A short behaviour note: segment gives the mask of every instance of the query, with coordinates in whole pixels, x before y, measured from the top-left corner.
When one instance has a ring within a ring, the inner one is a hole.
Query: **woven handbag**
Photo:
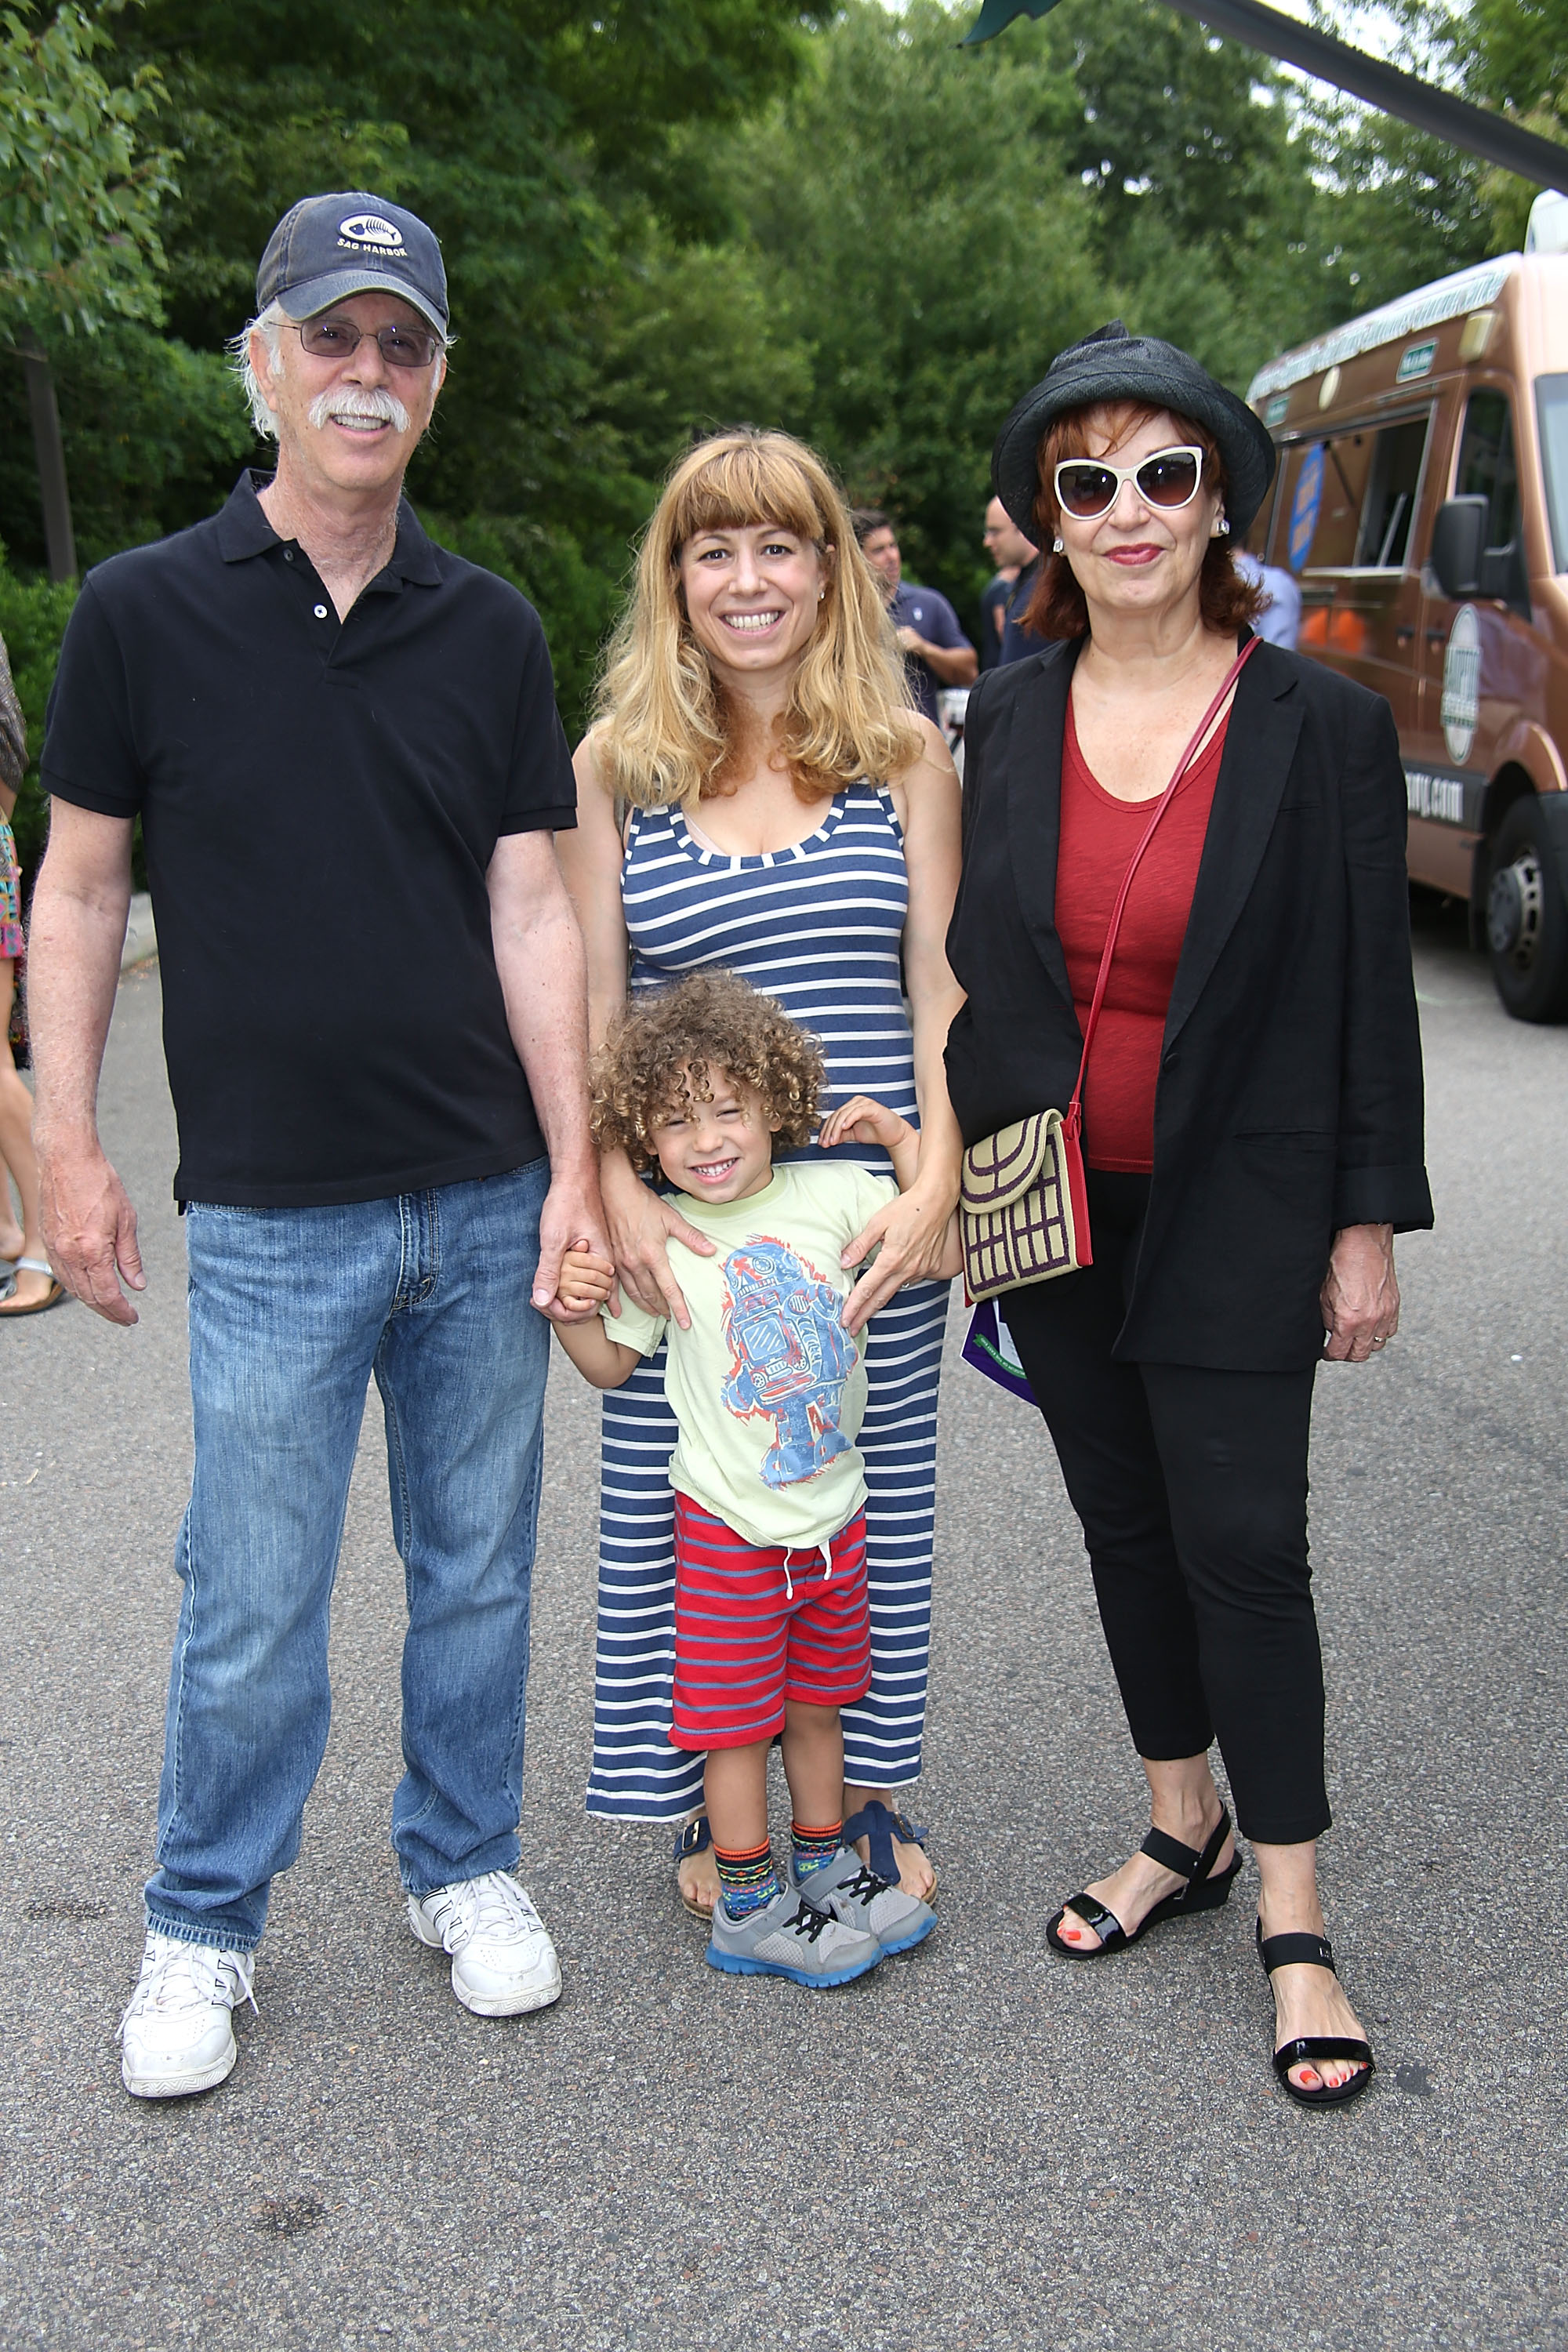
[[[1081,1092],[1125,906],[1135,873],[1162,820],[1259,639],[1255,636],[1242,648],[1180,761],[1131,859],[1112,911],[1084,1034],[1077,1081],[1065,1112],[1046,1109],[1002,1129],[967,1149],[963,1160],[960,1214],[966,1289],[971,1301],[980,1301],[1086,1266],[1093,1261],[1081,1139]]]

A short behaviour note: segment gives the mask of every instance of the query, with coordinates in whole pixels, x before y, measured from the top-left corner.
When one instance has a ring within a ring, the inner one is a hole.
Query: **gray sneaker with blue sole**
[[[848,1983],[879,1964],[885,1950],[874,1933],[843,1922],[786,1885],[769,1904],[738,1920],[729,1917],[722,1900],[716,1906],[706,1958],[710,1966],[728,1974],[780,1976],[814,1990]]]
[[[831,1862],[798,1879],[791,1864],[791,1885],[814,1906],[830,1911],[837,1921],[875,1936],[886,1956],[901,1953],[922,1942],[936,1926],[936,1913],[922,1901],[894,1886],[866,1866],[852,1850],[843,1847]]]

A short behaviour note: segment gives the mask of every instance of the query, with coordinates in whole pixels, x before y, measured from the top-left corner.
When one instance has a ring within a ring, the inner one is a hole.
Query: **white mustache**
[[[384,421],[399,433],[408,430],[411,421],[408,410],[385,387],[345,385],[335,391],[324,392],[312,403],[308,413],[311,427],[323,431],[335,417],[360,417]]]

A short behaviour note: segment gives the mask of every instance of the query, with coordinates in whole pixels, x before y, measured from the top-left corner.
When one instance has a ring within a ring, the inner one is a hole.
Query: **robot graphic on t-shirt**
[[[723,1402],[739,1419],[759,1414],[773,1419],[775,1437],[762,1464],[761,1475],[770,1486],[782,1487],[813,1478],[851,1446],[837,1426],[844,1384],[857,1365],[857,1343],[842,1326],[840,1292],[805,1261],[782,1242],[759,1237],[731,1252],[725,1261],[724,1334],[733,1361],[723,1389]]]

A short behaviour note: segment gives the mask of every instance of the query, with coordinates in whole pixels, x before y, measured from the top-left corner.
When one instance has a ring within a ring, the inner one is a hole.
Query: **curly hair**
[[[841,493],[826,466],[807,446],[780,431],[738,426],[703,440],[675,464],[638,550],[632,589],[609,646],[595,697],[595,756],[602,779],[616,798],[639,807],[695,804],[735,789],[726,772],[735,754],[738,721],[687,618],[679,566],[683,545],[701,533],[770,524],[812,543],[825,559],[823,602],[777,734],[796,795],[809,804],[865,776],[879,783],[903,772],[921,757],[921,740],[902,660],[879,584],[859,550]]]
[[[714,1072],[721,1071],[759,1098],[766,1119],[778,1119],[777,1141],[792,1149],[808,1143],[817,1125],[818,1098],[827,1080],[817,1041],[791,1020],[775,1000],[759,993],[737,974],[717,968],[693,973],[665,990],[635,996],[616,1021],[593,1068],[593,1137],[601,1150],[624,1150],[637,1168],[657,1164],[651,1139],[658,1121],[689,1101],[712,1101]]]
[[[1168,412],[1131,402],[1087,404],[1057,416],[1042,436],[1036,457],[1040,486],[1034,504],[1035,537],[1042,551],[1041,569],[1024,617],[1024,626],[1044,639],[1071,639],[1086,635],[1089,625],[1087,601],[1065,555],[1053,553],[1051,544],[1058,532],[1058,510],[1055,489],[1055,467],[1064,459],[1105,454],[1120,446],[1135,429]],[[1268,599],[1266,588],[1237,572],[1233,561],[1233,536],[1228,530],[1206,547],[1199,579],[1200,613],[1205,628],[1230,636],[1245,623],[1254,622]],[[1186,442],[1204,449],[1203,488],[1225,497],[1229,483],[1218,443],[1207,427],[1172,411],[1172,420]],[[1089,450],[1090,430],[1102,447]]]

